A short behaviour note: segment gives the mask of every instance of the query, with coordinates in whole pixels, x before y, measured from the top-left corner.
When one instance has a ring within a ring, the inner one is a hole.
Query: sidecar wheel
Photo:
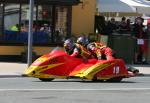
[[[46,82],[54,80],[54,78],[39,78],[39,80]]]

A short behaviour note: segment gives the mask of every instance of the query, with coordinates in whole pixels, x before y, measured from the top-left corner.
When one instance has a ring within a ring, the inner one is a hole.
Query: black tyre
[[[96,78],[98,77],[94,76],[95,77],[91,80],[94,82],[104,82],[106,80],[100,80]]]
[[[108,80],[106,81],[108,82],[121,82],[123,78],[121,77],[114,77],[116,78],[112,78]]]
[[[45,82],[49,82],[55,79],[53,78],[40,78],[38,79]]]

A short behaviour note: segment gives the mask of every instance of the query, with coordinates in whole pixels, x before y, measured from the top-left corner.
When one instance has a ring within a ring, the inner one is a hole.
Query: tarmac
[[[28,67],[29,66],[25,63],[16,63],[10,62],[12,63],[8,62],[0,62],[0,78],[2,78],[6,77],[4,78],[9,77],[23,77],[24,72]],[[140,64],[136,65],[130,65],[130,64],[126,66],[131,67],[139,70],[139,76],[150,76],[150,65],[138,65]]]

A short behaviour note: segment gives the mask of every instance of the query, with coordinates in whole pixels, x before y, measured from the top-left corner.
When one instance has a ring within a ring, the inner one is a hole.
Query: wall
[[[26,48],[27,50],[27,47],[23,46],[0,46],[0,48],[2,48],[0,51],[0,55],[21,55],[21,53],[25,51]],[[35,51],[37,55],[42,55],[48,53],[56,47],[52,47],[44,46],[46,47],[42,46],[33,46],[33,51]]]
[[[24,46],[0,46],[1,50],[0,51],[0,55],[20,55],[22,51],[23,53],[24,49]]]
[[[78,4],[80,5],[74,6],[72,8],[72,33],[76,35],[85,34],[93,33],[94,31],[94,26],[96,7],[96,0],[85,0],[81,0],[81,2],[83,1],[83,3]]]

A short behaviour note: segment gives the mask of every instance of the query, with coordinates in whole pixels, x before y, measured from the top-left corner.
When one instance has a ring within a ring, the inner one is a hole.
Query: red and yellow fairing
[[[91,80],[96,77],[98,79],[108,79],[119,76],[124,77],[128,77],[128,72],[123,61],[124,60],[119,59],[109,60],[103,60],[91,59],[87,61],[83,61],[82,59],[72,57],[68,55],[63,51],[57,50],[55,50],[50,53],[43,56],[37,59],[25,72],[26,75],[39,78],[69,78],[73,77],[78,78],[83,78]]]
[[[65,52],[57,50],[55,51],[50,53],[43,56],[39,58],[34,62],[33,63],[25,72],[26,75],[35,77],[40,78],[46,78],[51,77],[58,78],[56,77],[61,78],[67,78],[72,70],[78,65],[82,63],[82,60],[77,58],[72,57],[68,55]]]
[[[128,72],[124,64],[123,60],[119,59],[116,59],[112,60],[98,60],[94,63],[92,65],[92,63],[85,66],[84,64],[83,67],[85,68],[80,69],[79,67],[78,70],[76,70],[77,68],[69,75],[71,76],[77,76],[81,78],[85,78],[90,80],[94,79],[92,78],[95,77],[100,80],[101,80],[105,79],[104,80],[116,77],[128,77]]]

